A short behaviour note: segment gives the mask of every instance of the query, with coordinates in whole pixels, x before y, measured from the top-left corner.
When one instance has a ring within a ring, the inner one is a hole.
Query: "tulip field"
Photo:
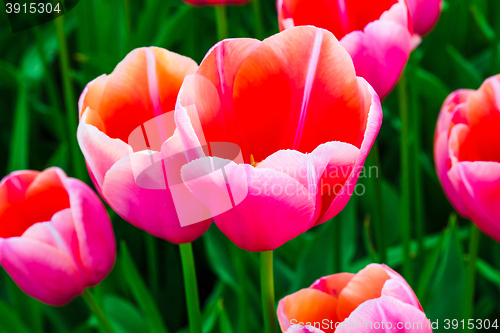
[[[0,333],[257,333],[479,332],[500,330],[500,19],[500,0],[30,0],[4,0],[0,17],[0,287]]]

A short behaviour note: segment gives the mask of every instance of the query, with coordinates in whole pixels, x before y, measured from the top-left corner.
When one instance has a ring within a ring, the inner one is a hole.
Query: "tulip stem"
[[[409,116],[408,95],[408,91],[406,74],[402,73],[398,87],[399,106],[401,121],[401,140],[400,144],[401,154],[401,225],[402,239],[403,269],[404,277],[411,286],[413,282],[413,265],[410,253],[411,232],[410,179],[410,156],[409,133]]]
[[[384,204],[382,188],[382,177],[381,172],[378,142],[376,139],[369,154],[370,163],[368,176],[375,192],[375,200],[376,206],[373,212],[373,217],[376,241],[379,257],[378,259],[380,263],[387,263],[387,249],[385,241],[385,228],[383,210]],[[374,166],[376,171],[375,175],[371,175],[371,167]]]
[[[273,251],[269,251],[265,252],[261,252],[261,293],[264,321],[265,333],[278,333],[277,326],[275,307],[274,279],[273,270]]]
[[[228,38],[228,28],[227,19],[226,6],[222,5],[216,5],[215,7],[214,5],[216,18],[217,28],[217,36],[219,41],[223,40],[227,38]]]
[[[417,87],[413,87],[410,91],[411,119],[412,154],[412,176],[410,177],[413,181],[413,199],[415,210],[415,220],[418,251],[418,263],[422,266],[426,263],[424,246],[425,228],[425,213],[424,190],[422,172],[422,165],[420,161],[421,151],[421,114],[419,104],[418,94],[419,92]],[[417,65],[412,57],[411,63],[407,66],[408,72],[411,76],[410,80],[415,79]]]
[[[333,223],[334,235],[334,240],[333,248],[334,246],[333,255],[333,272],[336,273],[340,273],[342,269],[342,251],[341,238],[342,240],[341,233],[341,227],[340,222],[338,218],[333,218],[329,223]]]
[[[469,247],[468,266],[467,292],[464,317],[465,320],[472,319],[473,317],[473,312],[475,292],[476,262],[479,248],[479,244],[481,233],[480,229],[472,222],[470,241]]]
[[[82,297],[86,303],[101,325],[105,332],[114,333],[115,331],[102,310],[99,306],[91,292],[90,289],[86,288],[83,292]]]
[[[257,39],[262,40],[265,38],[265,33],[264,29],[262,13],[260,0],[253,0],[252,3],[252,7],[254,16],[254,20],[255,32]]]
[[[84,167],[84,162],[82,154],[81,154],[75,134],[78,126],[78,112],[77,105],[72,85],[72,79],[70,65],[70,59],[64,28],[64,16],[60,16],[54,20],[60,49],[60,65],[64,99],[66,110],[66,114],[68,137],[69,141],[70,155],[72,159],[72,164],[73,170],[77,178],[84,181],[88,181],[88,175]]]
[[[190,333],[202,333],[202,322],[199,301],[198,291],[194,259],[191,243],[179,244],[183,271],[186,299],[190,329]]]

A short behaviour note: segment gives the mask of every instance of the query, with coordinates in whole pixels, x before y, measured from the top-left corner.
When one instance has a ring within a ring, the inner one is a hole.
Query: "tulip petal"
[[[87,121],[106,133],[111,138],[120,139],[126,143],[130,133],[138,126],[157,116],[174,109],[176,98],[184,77],[195,72],[197,68],[196,62],[188,58],[160,48],[151,47],[135,49],[126,56],[117,66],[109,76],[99,78],[87,86],[80,100],[80,112],[84,112],[89,107],[93,111]]]
[[[350,315],[359,305],[368,300],[377,298],[381,296],[382,289],[386,281],[390,279],[390,277],[382,265],[375,264],[371,264],[357,273],[349,282],[340,294],[338,303],[337,314],[341,322]]]
[[[81,264],[88,272],[88,284],[92,286],[97,284],[105,278],[114,265],[116,249],[114,236],[111,223],[103,204],[94,192],[85,184],[79,180],[71,178],[65,179],[65,186],[69,194],[71,206],[71,211],[79,247],[79,257]]]
[[[24,214],[25,220],[31,221],[31,225],[38,222],[49,221],[56,212],[70,207],[70,203],[68,195],[63,183],[67,176],[58,168],[49,168],[40,173],[27,188],[23,205]]]
[[[98,188],[102,188],[105,175],[115,162],[132,153],[131,147],[119,139],[113,139],[93,126],[86,123],[87,116],[90,109],[87,109],[83,114],[78,127],[77,134],[77,139],[90,171],[96,180]]]
[[[286,331],[288,329],[295,323],[310,323],[309,325],[320,327],[326,320],[329,326],[331,321],[333,324],[331,328],[324,331],[328,333],[335,331],[334,326],[338,319],[336,315],[337,303],[337,299],[336,298],[314,289],[303,289],[280,300],[278,307],[278,318],[282,331]]]
[[[339,142],[330,142],[318,146],[311,154],[303,154],[297,151],[289,150],[278,151],[259,164],[257,168],[270,168],[282,172],[299,181],[308,191],[312,199],[318,195],[318,202],[314,219],[316,220],[322,210],[326,212],[335,197],[337,185],[343,186],[345,182],[352,172],[354,165],[359,155],[359,149],[351,144]]]
[[[3,178],[0,184],[0,237],[7,237],[20,236],[27,228],[33,224],[32,221],[25,220],[24,215],[24,208],[23,204],[27,190],[29,186],[40,173],[36,171],[16,171]]]
[[[382,296],[391,296],[403,302],[411,305],[423,311],[423,310],[417,297],[414,292],[410,286],[402,276],[386,265],[382,265],[390,277],[385,283],[382,290]]]
[[[249,163],[248,157],[251,153],[259,162],[278,150],[290,148],[306,153],[311,152],[321,143],[335,141],[350,143],[359,147],[366,122],[366,114],[362,112],[359,89],[351,59],[332,34],[328,31],[311,27],[296,27],[264,40],[259,47],[252,52],[243,63],[235,79],[233,95],[235,111],[245,141],[240,143],[246,163]],[[342,85],[337,84],[342,80]]]
[[[363,31],[355,31],[345,36],[340,42],[346,49],[351,56],[353,60],[357,75],[364,78],[370,83],[381,98],[384,98],[392,89],[398,80],[411,52],[411,36],[407,28],[395,22],[388,20],[377,20],[367,25]]]
[[[356,184],[365,161],[379,131],[382,123],[382,119],[383,115],[379,97],[370,85],[362,78],[357,78],[360,83],[360,87],[364,88],[363,100],[367,106],[366,109],[369,109],[367,123],[358,158],[352,172],[339,193],[337,194],[329,207],[316,225],[326,222],[339,213],[345,206],[354,192]]]
[[[498,241],[500,241],[500,207],[497,202],[500,202],[500,163],[494,162],[461,162],[454,165],[448,173],[451,182],[454,186],[468,210],[468,217],[472,219],[478,226],[482,230],[487,234]]]
[[[352,279],[356,275],[351,273],[338,273],[329,276],[323,277],[315,281],[310,287],[310,288],[318,290],[338,298],[342,291]]]
[[[367,333],[384,331],[385,332],[406,332],[410,333],[419,332],[427,332],[431,333],[430,322],[422,311],[408,304],[402,302],[392,297],[384,296],[379,298],[367,301],[362,304],[344,321],[340,323],[336,331],[337,332]]]
[[[135,153],[124,158],[113,165],[106,175],[103,187],[103,192],[109,203],[118,214],[127,221],[153,235],[177,244],[191,242],[200,236],[209,228],[211,220],[183,227],[180,224],[170,190],[164,186],[157,189],[149,189],[138,186],[134,174],[136,168],[144,170],[151,165],[150,155]],[[157,176],[153,174],[149,182],[158,182]]]
[[[79,270],[72,259],[64,252],[54,247],[29,238],[20,237],[13,237],[0,242],[0,263],[8,273],[24,292],[45,303],[57,306],[63,305],[67,303],[76,296],[82,293],[84,286]]]
[[[433,27],[438,20],[441,10],[443,0],[408,0],[410,5],[410,9],[412,16],[413,24],[415,33],[420,35],[424,35],[428,33]]]
[[[200,167],[200,164],[206,164],[212,158],[206,157],[189,163],[183,167],[182,172],[184,182],[191,192],[208,207],[214,210],[226,207],[221,207],[214,198],[219,198],[225,202],[225,197],[230,190],[235,207],[215,217],[214,221],[223,233],[239,247],[248,251],[257,252],[273,250],[307,230],[311,225],[315,207],[315,199],[311,198],[307,189],[296,180],[284,173],[266,168],[254,168],[249,165],[238,165],[231,161],[224,162],[225,177],[224,182],[221,176],[213,177],[202,177],[208,174],[205,167]]]

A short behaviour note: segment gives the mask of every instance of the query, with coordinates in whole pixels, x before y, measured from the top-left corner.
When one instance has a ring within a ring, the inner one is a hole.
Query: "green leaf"
[[[136,301],[147,318],[149,326],[149,332],[166,333],[168,332],[166,327],[162,319],[159,311],[151,295],[133,262],[125,242],[121,242],[121,262],[123,271],[123,275]]]
[[[496,286],[500,289],[500,270],[495,269],[495,268],[490,265],[485,261],[479,258],[478,257],[476,264],[477,269],[478,273],[482,275],[485,278]]]
[[[222,299],[218,301],[219,317],[219,321],[220,333],[232,333],[234,332],[230,321],[227,313],[223,305],[223,301]]]
[[[476,89],[482,84],[483,80],[482,76],[475,68],[472,63],[462,56],[462,55],[456,48],[449,44],[446,46],[446,50],[455,64],[455,69],[457,76],[460,81],[462,88],[469,88]]]
[[[105,296],[103,300],[104,311],[115,329],[116,329],[117,333],[127,333],[144,332],[148,331],[148,325],[143,316],[135,307],[133,304],[117,296]]]
[[[228,285],[235,290],[238,290],[236,271],[232,263],[230,255],[230,240],[214,225],[212,225],[209,230],[205,233],[203,238],[206,252],[211,266],[215,274]]]
[[[28,169],[29,165],[29,119],[27,86],[24,79],[18,76],[18,87],[15,111],[14,112],[14,118],[12,128],[12,138],[10,144],[10,149],[8,163],[8,172],[24,169]]]
[[[450,226],[445,232],[438,261],[435,268],[428,290],[428,298],[424,299],[423,306],[429,319],[433,321],[438,320],[442,322],[446,319],[455,319],[462,320],[465,294],[465,277],[466,273],[464,263],[464,259],[462,246],[455,223],[452,222]],[[438,329],[433,331],[436,333],[441,332],[445,332],[443,324]]]
[[[18,72],[14,66],[8,62],[1,60],[0,61],[0,87],[16,88],[18,80]]]
[[[478,7],[477,5],[473,5],[469,8],[472,14],[477,25],[483,34],[490,42],[494,42],[496,38],[496,35],[494,29],[490,27],[490,26],[486,18],[483,13]]]
[[[14,312],[7,304],[0,300],[0,321],[1,325],[0,328],[0,332],[5,333],[27,333],[29,332],[24,325],[22,320],[18,313]]]

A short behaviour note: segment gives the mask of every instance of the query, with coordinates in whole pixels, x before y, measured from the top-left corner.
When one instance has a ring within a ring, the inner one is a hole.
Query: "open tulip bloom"
[[[385,97],[396,84],[409,57],[413,44],[420,39],[414,32],[414,19],[418,24],[416,33],[425,33],[433,26],[439,16],[441,0],[351,0],[333,1],[311,0],[278,0],[277,4],[279,24],[281,30],[301,25],[312,25],[326,29],[332,32],[349,53],[353,60],[357,75],[364,78],[370,83],[381,98]]]
[[[263,41],[248,39],[223,40],[211,49],[194,75],[187,76],[180,91],[175,114],[179,135],[190,162],[182,167],[181,176],[186,186],[211,212],[219,229],[242,249],[255,252],[273,250],[316,225],[326,222],[341,211],[351,197],[362,167],[381,125],[382,112],[378,95],[364,79],[356,77],[351,58],[331,33],[323,29],[311,27],[296,27],[277,34]],[[236,149],[216,143],[233,143]]]
[[[97,285],[105,278],[112,268],[115,261],[115,241],[110,220],[102,203],[89,186],[76,179],[67,177],[63,171],[58,168],[50,168],[42,172],[32,171],[19,171],[11,173],[0,182],[0,264],[26,294],[48,304],[58,306],[68,303],[75,297],[82,294],[85,288]]]
[[[419,302],[412,289],[402,277],[386,265],[371,264],[356,274],[346,273],[335,274],[318,279],[310,287],[299,291],[280,300],[277,312],[280,325],[283,332],[293,333],[346,332],[432,332],[429,321],[426,317]]]
[[[500,242],[500,149],[500,78],[500,74],[485,81],[483,85],[476,91],[470,90],[459,90],[451,94],[446,100],[442,108],[437,125],[435,140],[435,159],[438,176],[448,198],[460,214],[473,220],[480,229],[491,237]]]
[[[193,60],[160,48],[139,48],[128,54],[110,75],[103,75],[88,84],[79,100],[80,120],[77,136],[80,147],[86,160],[89,172],[96,187],[105,200],[123,219],[155,236],[177,244],[189,243],[201,236],[210,226],[210,216],[200,218],[185,216],[192,213],[196,215],[198,210],[189,205],[197,199],[193,197],[185,199],[187,190],[176,196],[170,192],[174,180],[165,181],[163,165],[167,166],[167,173],[172,174],[176,171],[171,169],[186,162],[180,143],[173,135],[175,129],[174,110],[177,94],[185,76],[195,72],[198,66]],[[180,221],[183,217],[200,223],[182,226]],[[170,156],[174,156],[176,160],[163,161]],[[182,181],[176,188],[182,190]]]

